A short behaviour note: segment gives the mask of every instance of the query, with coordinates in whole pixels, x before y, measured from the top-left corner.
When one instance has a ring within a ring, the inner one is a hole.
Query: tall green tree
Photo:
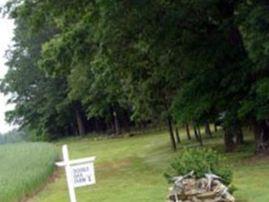
[[[268,25],[268,1],[236,0],[182,0],[178,1],[160,0],[121,0],[109,1],[105,0],[77,1],[28,0],[26,1],[12,0],[9,6],[17,24],[25,26],[22,32],[17,31],[15,41],[20,42],[13,51],[14,60],[10,60],[10,67],[18,79],[22,74],[18,72],[21,67],[24,73],[28,71],[35,72],[47,82],[56,83],[52,89],[39,84],[40,90],[45,98],[59,108],[48,116],[48,105],[40,110],[32,109],[33,113],[37,113],[42,120],[55,120],[60,117],[69,117],[65,114],[72,109],[75,115],[70,118],[63,118],[62,127],[75,123],[80,133],[84,133],[92,119],[100,120],[108,126],[113,124],[114,132],[119,133],[124,120],[149,123],[166,122],[169,130],[172,148],[176,150],[176,143],[173,124],[194,123],[198,140],[202,143],[199,127],[206,124],[209,136],[209,122],[215,122],[221,119],[224,130],[224,141],[227,151],[232,151],[236,146],[244,142],[242,127],[250,124],[254,129],[257,151],[264,151],[269,138],[268,121]],[[19,98],[32,85],[28,81],[18,89],[7,88],[13,81],[9,73],[3,83],[3,89],[7,92],[17,92]],[[13,117],[24,121],[28,112],[22,111],[20,116],[17,111]],[[23,60],[26,56],[31,58],[25,65]],[[36,99],[30,97],[31,104]],[[15,59],[18,52],[20,60]],[[29,63],[33,64],[32,71]],[[36,46],[37,50],[30,50]],[[52,121],[48,121],[48,127]]]

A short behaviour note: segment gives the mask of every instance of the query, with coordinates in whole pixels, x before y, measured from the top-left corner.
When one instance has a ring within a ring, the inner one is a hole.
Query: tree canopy
[[[16,27],[14,40],[15,45],[10,51],[8,64],[10,68],[2,84],[2,91],[13,95],[11,102],[16,104],[16,109],[8,114],[8,120],[41,130],[44,135],[50,137],[58,137],[62,134],[83,133],[99,129],[106,130],[111,128],[118,134],[122,128],[127,128],[137,123],[153,123],[166,122],[169,128],[172,147],[176,148],[173,125],[190,123],[197,126],[222,119],[227,150],[232,150],[235,145],[234,138],[238,139],[242,138],[242,127],[249,126],[254,130],[257,151],[263,151],[269,138],[268,118],[269,112],[269,40],[268,33],[269,29],[268,2],[264,0],[190,0],[171,1],[167,0],[109,0],[73,1],[10,0],[3,11],[15,20]]]

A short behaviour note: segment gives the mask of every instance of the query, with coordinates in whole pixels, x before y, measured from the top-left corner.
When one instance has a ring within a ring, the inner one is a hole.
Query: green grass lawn
[[[53,165],[55,160],[57,156],[57,152],[55,146],[45,143],[19,143],[17,144],[9,144],[0,146],[0,202],[10,202],[17,201],[34,193],[47,180],[48,176],[52,174],[53,170]]]
[[[180,149],[176,154],[170,150],[168,133],[163,132],[148,134],[129,138],[113,139],[95,140],[92,138],[79,138],[67,139],[56,143],[59,149],[62,144],[68,144],[71,158],[78,158],[92,156],[96,156],[96,166],[97,184],[90,187],[85,187],[76,189],[78,202],[164,202],[166,197],[169,186],[164,178],[163,174],[168,167],[170,160],[180,153]],[[236,153],[230,154],[226,154],[227,159],[226,163],[232,166],[234,173],[234,183],[238,190],[235,194],[237,201],[246,202],[265,202],[269,201],[269,159],[263,158],[252,157],[252,151],[251,146],[245,146]],[[69,202],[68,193],[63,168],[59,171],[59,176],[53,183],[49,183],[44,189],[29,201],[36,202]],[[206,140],[206,146],[215,148],[222,152],[221,136],[210,140]],[[185,139],[184,145],[190,147],[198,145],[194,142],[188,143]]]

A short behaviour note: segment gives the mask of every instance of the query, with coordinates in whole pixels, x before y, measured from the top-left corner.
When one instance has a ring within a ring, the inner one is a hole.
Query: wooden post
[[[63,160],[65,164],[65,168],[67,183],[69,192],[70,202],[77,202],[76,198],[75,191],[73,184],[71,173],[69,158],[68,150],[67,145],[63,145],[62,149],[63,155]]]

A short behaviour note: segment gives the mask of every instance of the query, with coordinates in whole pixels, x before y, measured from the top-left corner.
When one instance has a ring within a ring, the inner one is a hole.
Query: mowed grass
[[[13,202],[21,200],[25,197],[28,197],[40,188],[40,187],[53,172],[54,165],[57,155],[57,151],[54,145],[46,143],[20,143],[16,144],[9,144],[0,146],[0,202]]]
[[[169,162],[176,156],[179,155],[183,145],[176,153],[171,151],[169,143],[169,135],[165,132],[157,132],[155,133],[128,138],[96,140],[93,138],[79,138],[67,139],[57,143],[60,153],[60,146],[63,144],[68,144],[71,158],[78,158],[92,156],[96,156],[96,166],[97,184],[90,187],[85,187],[76,189],[78,202],[163,202],[165,201],[169,185],[167,183],[163,175],[166,170],[169,166]],[[252,143],[242,148],[237,152],[232,154],[225,154],[226,158],[225,164],[230,164],[234,172],[234,185],[239,189],[235,194],[237,201],[246,202],[265,202],[269,201],[269,158],[259,157],[253,157]],[[65,176],[62,168],[59,177],[54,182],[49,184],[39,193],[28,201],[35,202],[69,202]],[[205,140],[206,147],[213,147],[221,152],[223,151],[221,134],[212,139]],[[189,142],[183,137],[184,147],[193,147],[198,145],[195,141]]]

